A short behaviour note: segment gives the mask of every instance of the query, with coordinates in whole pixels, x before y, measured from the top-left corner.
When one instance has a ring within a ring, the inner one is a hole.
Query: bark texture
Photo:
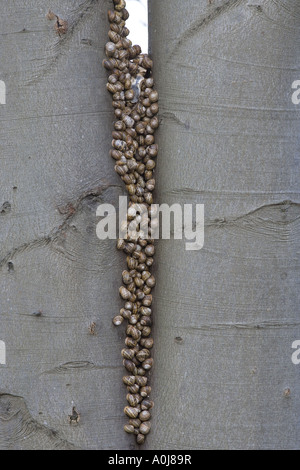
[[[156,86],[160,94],[160,116],[157,200],[161,203],[201,203],[205,205],[205,240],[203,250],[187,252],[183,241],[159,241],[157,256],[157,283],[155,295],[155,371],[153,381],[155,408],[152,431],[146,445],[154,449],[238,449],[242,448],[287,449],[300,448],[299,402],[300,394],[299,371],[291,360],[292,342],[300,337],[299,298],[299,240],[300,218],[299,177],[299,108],[291,102],[292,82],[299,77],[299,49],[300,6],[298,0],[226,0],[150,0],[150,39],[155,67]]]
[[[0,339],[6,343],[7,355],[6,366],[0,366],[0,449],[67,449],[72,448],[95,449],[129,449],[133,439],[123,432],[125,396],[122,380],[123,370],[120,353],[124,340],[123,331],[115,329],[111,321],[121,306],[118,295],[124,258],[115,250],[115,241],[100,241],[96,236],[96,208],[101,201],[116,204],[123,190],[109,156],[113,114],[110,97],[106,90],[106,73],[101,64],[108,29],[107,12],[111,1],[84,0],[50,1],[2,0],[0,23],[1,45],[0,79],[6,83],[7,90],[6,105],[0,105],[1,198],[0,203],[0,279],[1,287],[0,310]],[[68,23],[68,31],[59,35],[55,29],[56,19],[50,20],[45,17],[49,9]],[[68,417],[72,410],[72,401],[82,416],[78,426],[69,424]],[[96,323],[96,335],[90,335],[89,328],[92,322]]]

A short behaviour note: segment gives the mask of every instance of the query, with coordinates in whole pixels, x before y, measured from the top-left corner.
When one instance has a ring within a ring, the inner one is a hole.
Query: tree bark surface
[[[150,0],[150,41],[155,67],[154,73],[160,96],[160,115],[157,201],[161,203],[199,203],[205,206],[205,245],[200,251],[185,251],[185,240],[165,240],[159,242],[157,256],[157,284],[155,292],[155,371],[153,381],[155,407],[152,432],[146,446],[156,449],[276,449],[299,449],[299,408],[300,388],[298,367],[291,362],[292,342],[300,338],[299,301],[299,231],[300,227],[299,170],[299,108],[291,102],[293,80],[299,79],[299,50],[300,5],[297,0],[277,1],[223,0]]]
[[[113,115],[110,96],[106,89],[107,76],[102,64],[108,28],[107,12],[112,2],[92,0],[44,1],[2,0],[0,21],[1,43],[0,79],[4,81],[7,89],[6,104],[0,106],[0,143],[1,161],[0,184],[1,189],[0,214],[1,259],[0,338],[6,345],[6,366],[0,366],[0,449],[129,449],[133,439],[122,431],[124,421],[125,391],[122,381],[123,369],[120,353],[124,340],[124,333],[113,326],[111,320],[118,312],[121,305],[118,294],[124,257],[115,248],[115,240],[100,241],[96,235],[96,208],[102,201],[118,205],[118,196],[124,194],[124,189],[113,169],[113,163],[109,156]],[[53,13],[69,23],[67,32],[59,35],[55,29],[55,20],[46,19],[50,6]],[[81,416],[78,426],[69,424],[73,403]],[[96,325],[96,335],[90,334],[89,329],[93,321]]]

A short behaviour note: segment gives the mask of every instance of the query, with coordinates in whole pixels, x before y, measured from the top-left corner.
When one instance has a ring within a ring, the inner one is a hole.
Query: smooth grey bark
[[[107,0],[64,0],[44,1],[2,0],[0,24],[0,79],[6,83],[7,90],[6,105],[0,105],[1,198],[0,203],[0,286],[0,340],[7,344],[7,366],[0,365],[0,449],[129,449],[133,439],[122,431],[124,423],[125,389],[122,383],[123,368],[120,353],[124,340],[124,333],[113,326],[111,320],[118,312],[121,305],[118,294],[124,257],[115,250],[115,241],[100,241],[96,236],[96,208],[100,202],[118,203],[118,198],[124,191],[109,155],[113,114],[110,97],[106,90],[106,73],[101,64],[108,29],[107,12],[112,3]],[[59,36],[54,28],[54,22],[45,18],[49,8],[62,19],[68,21],[68,32]],[[82,416],[78,426],[70,425],[68,419],[74,404]],[[96,322],[96,335],[89,334],[89,325]]]
[[[292,82],[299,78],[300,50],[299,46],[300,8],[298,0],[187,0],[150,0],[150,43],[154,60],[156,85],[160,94],[159,157],[157,171],[157,200],[161,203],[199,203],[205,205],[205,241],[202,251],[185,251],[184,241],[159,241],[157,255],[157,285],[155,291],[155,368],[153,384],[155,406],[152,431],[147,442],[147,449],[299,449],[300,435],[299,405],[300,397],[299,368],[291,362],[292,342],[300,338],[299,301],[299,235],[300,221],[299,174],[299,106],[292,105]]]

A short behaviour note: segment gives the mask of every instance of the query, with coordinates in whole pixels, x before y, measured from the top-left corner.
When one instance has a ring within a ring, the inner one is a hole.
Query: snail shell
[[[156,164],[154,160],[150,159],[146,162],[146,169],[149,170],[153,170],[155,168]]]
[[[142,399],[142,397],[138,394],[128,394],[127,393],[126,398],[130,406],[134,407],[138,405],[138,404]]]
[[[133,305],[132,302],[128,301],[127,301],[124,306],[126,310],[127,308],[127,310],[131,310],[133,309]]]
[[[155,90],[154,90],[150,92],[149,97],[150,102],[152,102],[153,103],[158,101],[158,92]]]
[[[153,338],[146,337],[148,338],[141,338],[140,341],[141,346],[145,348],[150,349],[153,347],[153,342],[154,344]]]
[[[135,376],[124,376],[123,378],[123,382],[125,385],[129,385],[130,386],[134,384],[135,382]]]
[[[124,431],[130,434],[133,433],[134,433],[135,429],[135,427],[134,426],[130,424],[126,424],[125,426],[124,424]]]
[[[155,180],[153,179],[149,180],[148,180],[146,184],[146,189],[150,190],[148,191],[153,191],[155,187]]]
[[[130,59],[134,59],[141,53],[141,49],[140,46],[136,45],[132,45],[128,50]],[[137,68],[137,64],[134,64],[136,67]]]
[[[130,284],[132,282],[132,278],[127,270],[124,270],[122,273],[122,279],[124,284]]]
[[[144,316],[150,316],[152,312],[151,308],[143,306],[142,305],[139,309],[139,313]]]
[[[122,285],[119,289],[120,296],[124,299],[126,300],[130,298],[131,294],[130,291],[129,291],[123,286]]]
[[[150,110],[152,113],[154,115],[158,113],[159,109],[158,103],[157,102],[152,104],[151,103]]]
[[[134,281],[136,286],[139,287],[141,287],[144,283],[145,282],[141,279],[137,277],[135,277]]]
[[[135,378],[136,382],[139,386],[144,387],[146,386],[148,380],[147,377],[141,376],[136,376]]]
[[[145,270],[142,272],[142,278],[144,281],[148,281],[146,280],[151,277],[151,275],[149,271]]]
[[[152,288],[153,287],[154,287],[156,283],[155,279],[153,275],[151,275],[146,281],[147,286]]]
[[[122,10],[122,14],[123,20],[124,20],[126,21],[129,17],[129,13],[124,7]]]
[[[154,81],[152,77],[150,77],[146,79],[145,82],[145,86],[148,88],[152,88],[154,85]]]
[[[113,84],[108,82],[106,86],[108,91],[113,94],[115,94],[116,93],[116,89],[114,85]]]
[[[130,172],[134,171],[137,168],[138,164],[135,159],[132,158],[132,159],[127,162],[127,165]]]
[[[131,39],[130,41],[129,39],[125,37],[121,39],[122,45],[123,48],[127,49],[131,47],[132,45]]]
[[[140,421],[145,422],[145,421],[149,421],[150,417],[151,417],[151,413],[147,410],[144,410],[139,413],[139,417]]]
[[[127,389],[129,393],[134,394],[138,393],[140,389],[139,385],[135,384],[134,384],[130,386],[127,386]],[[144,396],[146,396],[145,394]]]
[[[131,360],[133,359],[135,355],[132,349],[128,349],[124,348],[123,350],[122,348],[121,354],[123,358]]]
[[[146,337],[150,335],[151,333],[151,328],[148,326],[144,326],[146,327],[143,327],[141,334],[144,337]]]
[[[135,427],[135,428],[139,428],[140,424],[141,426],[141,421],[137,418],[135,419],[131,419],[129,420],[129,424]]]
[[[143,291],[145,294],[146,295],[151,293],[151,287],[149,287],[146,285],[144,285],[143,290]]]
[[[143,397],[148,397],[150,395],[151,391],[151,387],[149,386],[145,386],[140,389],[140,395]]]
[[[152,303],[152,296],[150,293],[149,295],[145,295],[145,296],[142,301],[143,306],[150,307]]]
[[[138,262],[135,258],[131,257],[128,256],[127,259],[127,263],[128,269],[135,269],[137,267],[138,263]]]
[[[153,62],[147,54],[144,54],[143,60],[142,62],[142,66],[147,69],[152,69],[153,65]]]
[[[141,406],[141,410],[145,410],[152,409],[154,405],[153,401],[152,401],[147,398],[143,400],[142,399]]]
[[[123,239],[118,239],[117,242],[117,249],[120,250],[124,249],[125,245],[125,240]]]
[[[138,408],[134,407],[126,406],[124,409],[124,413],[131,418],[137,418],[137,417],[139,413],[139,412]]]
[[[113,159],[118,160],[121,158],[122,154],[122,152],[119,152],[121,151],[115,149],[111,149],[110,151],[110,155]]]
[[[124,122],[120,120],[119,120],[115,122],[114,126],[117,131],[124,131],[126,128],[126,126]]]
[[[152,170],[146,170],[144,176],[146,181],[153,178],[153,174]]]
[[[137,444],[140,445],[144,444],[145,440],[145,435],[144,435],[140,433],[138,433],[136,439]]]
[[[145,359],[149,358],[150,354],[150,351],[148,349],[144,348],[145,349],[141,349],[136,355],[136,358],[141,362],[145,361]],[[143,385],[142,384],[139,384],[139,385]],[[138,381],[135,382],[138,383]],[[146,385],[147,384],[143,384],[144,385]]]
[[[130,336],[134,339],[136,339],[136,340],[140,338],[141,334],[139,330],[133,326],[132,325],[128,325],[126,330],[126,334]]]
[[[116,1],[114,0],[115,6],[115,10],[119,11],[120,12],[126,7],[126,3],[125,0],[118,0]]]
[[[133,89],[128,89],[125,93],[125,97],[127,101],[132,101],[134,99],[135,93]]]
[[[115,17],[116,16],[114,11],[112,10],[108,10],[108,19],[110,23],[114,21]]]
[[[151,425],[150,421],[144,421],[146,422],[142,422],[140,426],[139,431],[141,434],[146,435],[150,432],[151,426]]]
[[[138,134],[144,134],[146,126],[145,125],[143,121],[139,121],[136,125],[135,129]],[[142,156],[144,156],[143,154]]]
[[[153,365],[153,358],[149,358],[147,359],[142,363],[142,367],[146,370],[147,370],[147,371],[151,369]]]
[[[158,145],[156,144],[152,144],[148,146],[146,150],[147,154],[152,158],[156,157],[158,153]]]
[[[129,54],[127,50],[120,50],[118,53],[118,59],[125,62],[122,62],[126,65],[127,65],[125,60],[129,57]]]
[[[124,359],[123,362],[124,367],[129,371],[127,372],[130,372],[134,374],[135,376],[137,371],[135,364],[131,361],[127,359]]]
[[[142,300],[145,296],[145,295],[141,289],[137,289],[136,294],[138,300]]]
[[[139,317],[138,315],[134,314],[132,315],[130,315],[129,320],[128,318],[129,323],[133,325],[137,324]]]
[[[116,149],[122,151],[124,151],[125,150],[127,146],[125,141],[117,139],[113,139],[112,142],[112,146]]]
[[[151,119],[150,124],[153,129],[157,129],[159,126],[159,121],[157,116],[156,116]]]
[[[118,326],[122,324],[123,320],[124,320],[122,316],[118,315],[114,317],[113,320],[113,324],[116,326]]]
[[[122,37],[125,37],[129,35],[130,33],[129,29],[128,28],[124,26],[122,29],[121,33]],[[123,14],[123,19],[125,19],[124,16],[124,11]]]
[[[137,375],[142,376],[144,376],[146,374],[146,370],[141,367],[137,367]]]
[[[118,43],[118,42],[120,39],[120,35],[114,31],[110,30],[108,33],[108,35],[110,39],[114,44]]]
[[[124,115],[123,117],[123,121],[126,127],[131,128],[133,127],[135,123],[134,119],[127,115]]]
[[[124,176],[128,171],[128,169],[127,165],[115,165],[114,170],[115,168],[115,170],[120,176]]]
[[[150,326],[152,325],[152,321],[150,317],[148,316],[143,316],[140,320],[140,324],[143,326]],[[124,315],[123,316],[124,318]]]
[[[104,59],[102,62],[103,67],[107,69],[107,70],[111,70],[115,67],[116,63],[109,59]]]
[[[116,51],[116,46],[114,42],[107,42],[105,46],[105,50],[106,54],[108,57],[112,57]]]
[[[137,342],[137,340],[135,340],[131,337],[126,337],[125,341],[125,345],[128,347],[132,347],[136,346]]]

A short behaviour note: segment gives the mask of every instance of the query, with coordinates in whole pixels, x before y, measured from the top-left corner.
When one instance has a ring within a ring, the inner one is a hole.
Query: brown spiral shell
[[[151,428],[149,411],[153,406],[153,402],[148,398],[151,392],[149,384],[149,371],[153,365],[151,350],[153,346],[152,329],[152,291],[156,283],[155,278],[151,271],[155,252],[154,241],[148,238],[158,225],[157,213],[154,204],[156,158],[158,154],[158,146],[155,140],[155,132],[159,125],[158,112],[158,93],[155,89],[152,72],[153,62],[149,55],[142,53],[140,45],[132,45],[126,23],[129,16],[125,0],[113,0],[113,9],[108,11],[108,19],[110,27],[108,34],[109,39],[105,46],[105,57],[103,64],[109,74],[106,87],[112,98],[112,107],[116,119],[113,126],[110,155],[114,162],[114,169],[124,183],[129,199],[128,219],[121,222],[121,228],[128,231],[128,239],[118,238],[117,249],[125,252],[127,269],[122,271],[122,285],[119,289],[119,294],[124,303],[119,315],[114,316],[113,323],[116,327],[126,321],[126,331],[125,346],[121,352],[124,367],[130,374],[123,377],[123,383],[128,388],[126,397],[128,404],[124,409],[124,413],[130,419],[123,429],[126,433],[135,435],[137,444],[142,445]],[[131,224],[133,220],[139,227],[139,235]],[[142,206],[146,207],[146,218],[140,214]],[[150,215],[152,218],[150,228]]]

